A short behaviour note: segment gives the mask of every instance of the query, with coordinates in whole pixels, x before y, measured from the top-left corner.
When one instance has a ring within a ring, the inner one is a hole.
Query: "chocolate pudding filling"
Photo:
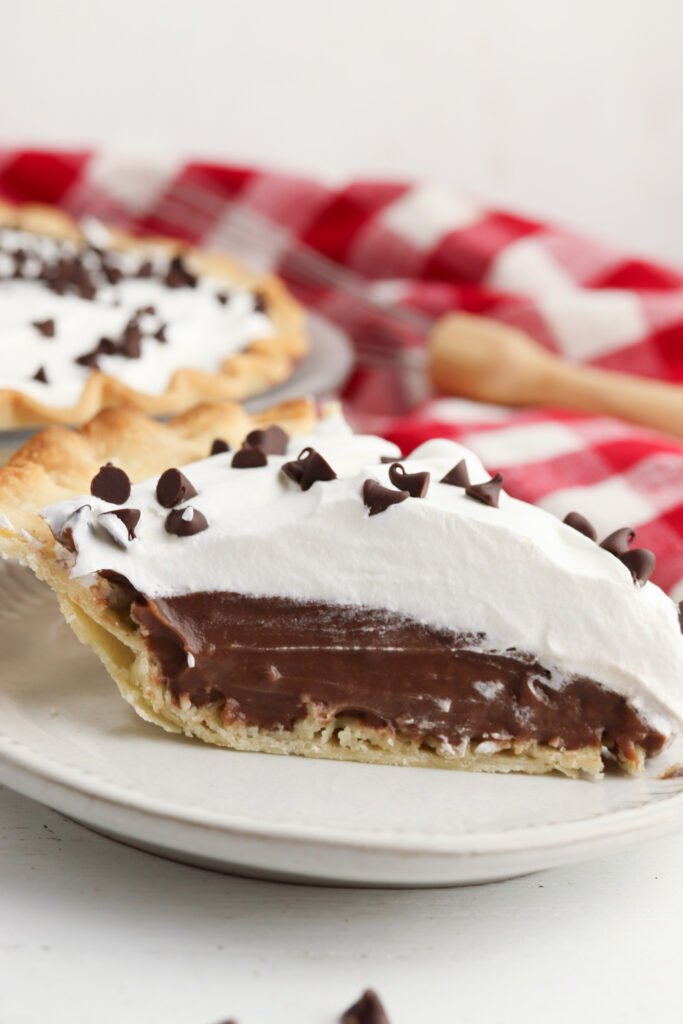
[[[530,741],[564,750],[608,747],[637,762],[637,747],[650,757],[662,749],[666,737],[650,726],[624,697],[583,676],[561,676],[527,653],[514,649],[490,653],[484,634],[440,631],[383,610],[248,596],[228,592],[192,594],[151,600],[136,592],[118,574],[105,573],[145,638],[149,651],[157,663],[161,681],[177,702],[188,697],[194,706],[221,705],[226,725],[239,721],[266,729],[290,730],[312,712],[321,725],[338,716],[397,733],[416,742],[446,742],[456,748],[462,741],[494,743],[489,752],[509,748],[513,743]]]

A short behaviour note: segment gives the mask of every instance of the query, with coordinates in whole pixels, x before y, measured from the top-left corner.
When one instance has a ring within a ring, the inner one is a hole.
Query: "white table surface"
[[[129,848],[92,833],[54,812],[0,787],[0,1024],[121,1024],[216,1024],[232,1017],[240,1024],[331,1024],[367,984],[378,988],[394,1024],[551,1021],[558,1024],[617,1019],[623,1024],[648,1020],[677,1021],[683,1017],[680,940],[683,911],[683,835],[638,846],[618,856],[497,884],[462,889],[414,891],[325,889],[266,883],[230,877],[180,865]]]

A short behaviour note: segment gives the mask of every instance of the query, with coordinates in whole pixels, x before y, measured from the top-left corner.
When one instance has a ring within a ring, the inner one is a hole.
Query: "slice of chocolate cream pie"
[[[107,410],[77,432],[52,427],[33,438],[0,473],[0,551],[29,565],[56,590],[63,612],[79,637],[93,646],[137,713],[162,727],[234,749],[394,764],[485,770],[600,774],[608,750],[629,773],[659,752],[683,720],[683,644],[676,605],[648,579],[655,562],[650,552],[630,546],[634,532],[624,528],[599,543],[590,524],[575,512],[563,523],[545,511],[510,497],[471,452],[448,440],[431,440],[405,458],[385,439],[352,434],[335,408],[316,421],[311,405],[298,401],[252,419],[237,405],[202,406],[164,426],[126,410]]]

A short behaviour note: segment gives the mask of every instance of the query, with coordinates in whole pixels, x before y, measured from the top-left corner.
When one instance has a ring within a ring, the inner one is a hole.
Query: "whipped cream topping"
[[[490,651],[516,650],[530,653],[556,672],[548,685],[561,685],[561,676],[584,675],[624,695],[665,735],[683,720],[683,643],[675,604],[655,585],[636,586],[627,568],[617,558],[546,511],[501,493],[498,509],[466,497],[464,489],[438,482],[463,457],[474,484],[490,478],[475,454],[448,440],[429,440],[403,461],[408,472],[428,471],[432,476],[426,498],[409,498],[372,517],[362,499],[363,481],[373,479],[390,488],[389,467],[380,458],[401,455],[395,446],[377,437],[354,435],[337,415],[322,421],[313,434],[291,440],[286,456],[269,455],[267,466],[249,469],[231,468],[231,451],[182,467],[198,493],[185,504],[203,512],[209,527],[195,536],[174,537],[163,527],[168,511],[155,500],[157,478],[135,485],[126,506],[142,510],[134,541],[112,536],[99,525],[99,516],[114,506],[88,495],[50,506],[42,514],[58,537],[66,524],[77,552],[65,554],[75,578],[108,569],[123,574],[140,591],[152,598],[204,591],[222,591],[388,609],[430,626],[478,634],[471,646]],[[337,472],[336,480],[317,482],[304,492],[280,470],[306,446],[313,446]]]
[[[98,355],[99,370],[136,390],[155,395],[164,393],[176,369],[191,368],[214,373],[229,355],[244,348],[249,342],[273,335],[273,324],[267,315],[255,308],[254,294],[215,277],[200,275],[195,287],[168,288],[162,280],[170,265],[169,253],[159,246],[124,252],[107,249],[107,263],[125,275],[113,284],[99,277],[97,252],[87,245],[5,228],[0,229],[0,338],[4,355],[0,369],[0,388],[21,392],[53,408],[75,406],[92,369],[74,361],[95,347],[101,338],[118,339],[137,310],[154,307],[154,314],[144,314],[138,319],[142,334],[140,358]],[[39,278],[42,264],[78,256],[99,286],[92,300],[73,293],[57,294]],[[33,323],[54,320],[54,336],[44,336]],[[145,262],[151,262],[153,276],[139,278],[134,276]],[[21,277],[14,277],[16,252],[22,253]],[[154,333],[164,325],[165,344],[154,338]],[[42,366],[47,382],[32,379]],[[225,305],[218,301],[217,294],[229,295]],[[96,240],[98,247],[104,243],[100,232]]]

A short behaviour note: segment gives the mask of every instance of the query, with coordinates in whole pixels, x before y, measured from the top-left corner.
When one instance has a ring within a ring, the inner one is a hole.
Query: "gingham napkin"
[[[0,198],[55,203],[76,214],[108,215],[135,231],[170,233],[209,245],[226,237],[245,211],[253,211],[277,225],[263,249],[264,263],[281,272],[301,300],[348,331],[360,357],[342,396],[353,420],[395,440],[406,452],[430,436],[452,437],[471,447],[491,470],[502,470],[509,493],[544,506],[560,516],[573,509],[583,512],[603,534],[626,524],[637,528],[637,545],[650,548],[658,555],[654,580],[678,599],[683,598],[683,447],[669,438],[612,420],[553,411],[512,410],[422,394],[410,358],[423,344],[427,325],[452,308],[485,314],[523,328],[543,344],[573,360],[672,381],[683,381],[683,276],[675,271],[623,255],[566,230],[483,206],[471,198],[428,184],[364,181],[338,186],[246,167],[133,159],[110,153],[0,150]],[[299,255],[314,250],[341,269],[322,282],[306,280]],[[189,209],[177,211],[188,196]]]

